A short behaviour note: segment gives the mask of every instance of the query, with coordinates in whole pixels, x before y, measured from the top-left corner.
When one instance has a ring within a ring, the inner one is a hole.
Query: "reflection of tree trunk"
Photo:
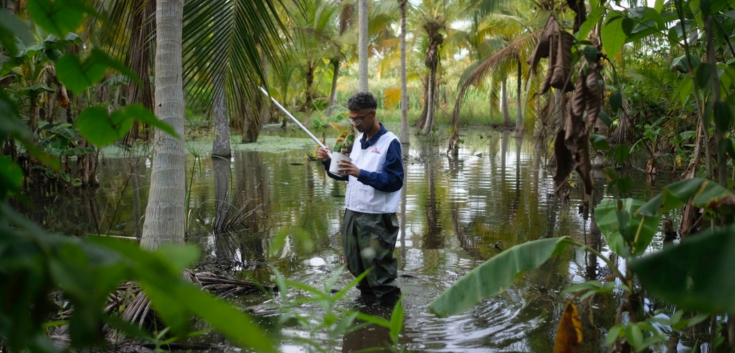
[[[405,267],[406,263],[406,246],[405,242],[406,238],[406,225],[407,217],[406,212],[407,192],[408,176],[409,168],[404,168],[404,173],[403,186],[401,190],[401,216],[400,225],[401,263],[402,271]],[[409,154],[407,148],[404,148],[402,152],[403,165],[406,166],[408,165],[408,158]],[[405,6],[405,3],[402,4]],[[403,28],[405,29],[405,25]]]
[[[430,133],[433,129],[434,125],[434,115],[436,96],[436,73],[437,69],[435,64],[430,69],[429,84],[429,88],[426,105],[428,106],[427,117],[426,122],[423,128],[423,134],[426,135]]]
[[[406,4],[407,0],[399,0],[401,15],[401,42],[400,46],[401,54],[401,69],[400,73],[401,81],[401,126],[400,141],[407,149],[409,142],[409,131],[407,113],[408,115],[408,102],[407,81],[406,58]]]
[[[516,166],[515,164],[516,170],[516,194],[515,203],[517,204],[520,200],[520,178],[521,180],[520,172],[521,168],[520,167],[520,160],[522,140],[521,136],[515,138],[516,146]]]
[[[429,192],[425,207],[427,226],[427,230],[424,238],[423,245],[423,249],[438,249],[443,247],[443,242],[440,236],[441,230],[439,223],[438,204],[436,200],[436,188],[434,168],[433,164],[430,162],[426,164]]]
[[[596,221],[595,212],[591,212],[590,231],[590,239],[586,245],[595,250],[600,251],[601,249],[601,232]],[[597,256],[589,251],[588,255],[586,271],[586,280],[593,280],[597,279]],[[596,207],[602,199],[603,193],[602,191],[597,189],[593,191],[592,200],[592,208]]]
[[[519,56],[518,60],[517,79],[517,109],[516,130],[517,134],[521,134],[522,122],[522,101],[521,97],[522,75],[522,63]]]
[[[229,230],[231,225],[227,222],[232,221],[229,217],[231,213],[231,209],[229,201],[230,181],[230,160],[213,156],[212,161],[214,176],[215,215],[213,225],[213,234],[215,241],[216,254],[218,258],[223,259],[231,260],[235,259],[236,246],[233,242],[233,237]]]

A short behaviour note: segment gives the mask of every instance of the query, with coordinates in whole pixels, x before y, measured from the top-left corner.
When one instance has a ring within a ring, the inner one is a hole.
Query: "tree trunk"
[[[434,103],[436,94],[435,93],[436,89],[435,84],[436,67],[432,67],[430,72],[429,81],[429,88],[426,105],[428,106],[427,117],[426,121],[423,128],[423,134],[426,135],[432,131],[434,123]]]
[[[501,101],[502,109],[504,116],[504,125],[507,126],[512,126],[508,106],[507,82],[507,78],[505,76],[502,81],[501,88]]]
[[[428,113],[428,108],[427,101],[428,103],[429,85],[429,78],[430,74],[427,74],[423,79],[423,97],[424,105],[422,109],[422,112],[417,123],[417,127],[422,130],[425,125]]]
[[[180,137],[175,138],[157,129],[155,131],[150,189],[141,243],[141,247],[148,249],[155,249],[160,245],[166,243],[183,244],[185,232],[186,164],[184,122],[184,104],[182,74],[182,34],[183,0],[156,0],[156,26],[157,30],[155,64],[155,114],[164,122],[172,126]]]
[[[304,125],[308,124],[310,120],[311,114],[311,110],[313,103],[313,98],[312,89],[314,78],[314,73],[315,67],[310,62],[307,67],[306,80],[306,91],[305,104],[306,120],[304,121]]]
[[[269,99],[265,99],[263,95],[257,95],[258,99],[260,103],[260,127],[262,127],[269,123],[270,119],[270,111],[271,105]],[[267,56],[261,48],[261,60],[263,68],[263,73],[267,81],[268,75],[269,65]]]
[[[405,150],[411,142],[409,141],[408,110],[407,73],[406,62],[406,0],[400,0],[401,20],[401,39],[400,43],[401,57],[401,70],[400,74],[401,80],[401,124],[400,141],[403,145]]]
[[[516,131],[517,135],[521,135],[522,125],[522,101],[521,97],[522,75],[522,63],[519,57],[518,61],[517,78],[517,110],[516,127]]]
[[[331,63],[333,67],[333,76],[331,88],[330,97],[328,102],[328,106],[326,114],[328,117],[332,114],[333,106],[337,104],[336,101],[336,92],[340,66],[339,59],[332,59]]]
[[[214,110],[213,117],[215,128],[215,135],[213,143],[213,148],[212,155],[222,157],[228,158],[231,156],[230,141],[230,130],[228,124],[225,86],[223,84],[222,87],[215,92],[214,101]],[[220,77],[219,80],[225,79],[224,77]]]
[[[359,92],[366,92],[369,90],[368,85],[368,40],[369,42],[368,33],[368,10],[367,5],[368,0],[358,0],[359,2],[358,8],[359,26],[359,40],[358,47],[359,69]]]
[[[134,168],[132,178],[133,192],[134,214],[134,220],[136,236],[137,239],[140,239],[142,235],[141,233],[140,220],[141,216],[140,201],[140,190],[137,163]]]

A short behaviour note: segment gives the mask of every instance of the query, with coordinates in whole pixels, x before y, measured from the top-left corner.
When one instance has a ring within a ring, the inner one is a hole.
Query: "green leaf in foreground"
[[[77,119],[77,127],[80,133],[91,142],[99,147],[108,145],[123,137],[129,131],[132,126],[132,118],[124,113],[124,108],[114,112],[109,116],[106,108],[97,106],[84,109]]]
[[[623,27],[623,17],[617,17],[609,21],[602,27],[601,36],[603,47],[607,55],[612,60],[617,54],[625,43],[626,39],[626,34]]]
[[[64,84],[66,88],[77,94],[81,94],[85,90],[100,81],[104,76],[107,67],[103,64],[97,62],[92,58],[87,58],[83,63],[76,54],[67,53],[57,61],[56,68],[59,81]]]
[[[75,0],[28,0],[27,5],[28,11],[35,24],[50,33],[60,38],[64,38],[68,32],[73,32],[80,26],[85,14],[85,7],[81,1]]]
[[[631,262],[630,267],[637,275],[646,291],[656,297],[674,304],[679,308],[709,313],[735,313],[735,235],[735,227],[730,226],[716,231],[687,237],[680,244]]]
[[[650,216],[659,215],[670,211],[683,205],[693,197],[692,203],[698,207],[705,207],[713,201],[717,201],[732,194],[733,193],[713,181],[702,178],[692,178],[676,182],[663,188],[661,193],[644,204],[638,211],[641,215]]]
[[[167,124],[159,119],[149,110],[142,105],[143,104],[138,103],[125,107],[125,114],[135,119],[152,126],[157,128],[163,131],[176,138],[180,138],[180,136],[171,125]]]
[[[571,242],[570,237],[559,237],[532,241],[514,246],[485,262],[463,277],[433,301],[429,307],[430,311],[439,317],[444,317],[461,313],[485,299],[501,293],[510,286],[519,275],[538,268],[550,258],[566,249]]]
[[[626,199],[620,200],[621,204],[619,208],[617,200],[605,199],[595,209],[595,215],[597,222],[599,228],[609,246],[612,251],[621,256],[626,257],[632,254],[642,254],[653,238],[657,230],[661,215],[645,217],[637,213],[643,202],[632,199]],[[624,234],[630,235],[630,239],[627,243]],[[620,222],[621,218],[625,220],[622,225]],[[618,217],[621,213],[625,215],[624,217]],[[627,244],[632,243],[633,249]]]

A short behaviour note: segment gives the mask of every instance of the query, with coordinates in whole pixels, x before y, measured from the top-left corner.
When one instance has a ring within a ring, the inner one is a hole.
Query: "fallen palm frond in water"
[[[112,293],[108,297],[104,312],[109,315],[118,315],[122,320],[139,328],[152,332],[166,326],[157,316],[148,297],[136,283],[128,282],[121,285]],[[210,272],[197,272],[190,270],[185,270],[184,275],[186,279],[199,286],[204,290],[223,298],[268,292],[274,292],[278,290],[276,286],[264,286],[248,280],[240,280],[217,275]],[[69,325],[61,325],[50,334],[50,338],[56,341],[63,342],[69,342]],[[107,333],[107,339],[113,342],[120,341],[121,333],[107,325],[104,329]],[[73,313],[73,308],[67,308],[59,313],[54,319],[58,322],[69,320]],[[56,300],[58,305],[63,308],[63,301]],[[192,349],[201,349],[200,346]]]

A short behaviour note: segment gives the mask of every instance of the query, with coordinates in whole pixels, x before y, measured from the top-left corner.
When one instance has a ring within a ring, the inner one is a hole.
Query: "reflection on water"
[[[567,201],[557,200],[553,194],[552,168],[547,168],[533,141],[516,138],[509,133],[476,130],[466,133],[458,162],[448,159],[441,144],[413,138],[411,148],[404,151],[406,176],[400,209],[400,237],[396,249],[400,269],[398,282],[404,294],[405,320],[401,341],[411,351],[501,351],[552,352],[557,321],[569,296],[561,293],[569,284],[609,276],[607,266],[594,255],[570,251],[545,263],[539,270],[526,274],[505,292],[478,305],[462,315],[438,320],[426,310],[433,299],[473,268],[511,246],[531,240],[566,235],[608,254],[592,211],[584,207],[582,187],[572,187]],[[188,215],[187,240],[201,245],[205,268],[221,271],[238,271],[263,281],[273,281],[267,265],[277,268],[285,277],[319,287],[342,263],[339,229],[343,214],[345,184],[328,178],[320,164],[303,159],[314,146],[308,145],[301,150],[279,153],[237,151],[231,160],[188,157],[187,174],[192,180]],[[76,189],[65,195],[30,195],[36,207],[24,213],[50,230],[79,235],[99,232],[134,237],[140,213],[135,204],[146,205],[150,167],[143,158],[105,159],[99,169],[100,189],[87,191]],[[583,352],[606,351],[602,338],[615,319],[615,301],[599,297],[580,305],[586,337]],[[305,334],[301,327],[287,324],[281,326],[271,317],[278,299],[262,296],[243,297],[241,304],[251,306],[275,335],[283,340],[283,351],[299,351],[289,336]],[[339,349],[346,352],[377,346],[389,340],[388,331],[370,325],[342,338]],[[651,181],[652,185],[634,183],[633,198],[650,199],[666,180]],[[604,177],[595,174],[596,188],[589,204],[593,207],[607,196]],[[283,248],[271,249],[276,233],[291,226]],[[354,301],[358,291],[352,290],[341,308],[367,310]],[[353,278],[346,272],[339,279],[335,288],[345,287]],[[316,306],[304,305],[303,311],[321,310]],[[136,179],[129,178],[130,170],[135,171]],[[662,239],[657,238],[653,244],[660,247]],[[389,311],[378,315],[391,316]]]

